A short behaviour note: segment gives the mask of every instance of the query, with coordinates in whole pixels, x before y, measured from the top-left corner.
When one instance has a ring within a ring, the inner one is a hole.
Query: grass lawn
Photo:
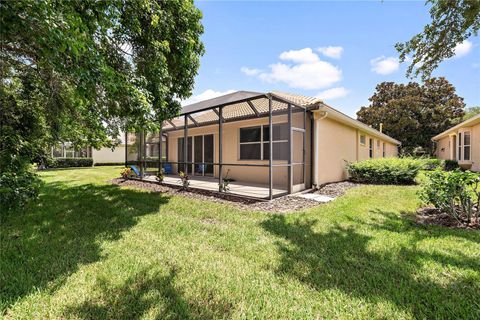
[[[121,319],[211,319],[216,318],[241,319],[353,319],[411,319],[480,319],[480,232],[416,226],[408,215],[419,206],[416,186],[364,186],[352,189],[344,196],[330,203],[307,211],[284,215],[240,211],[234,207],[176,196],[168,196],[110,185],[104,182],[118,175],[119,167],[97,167],[85,169],[48,171],[41,174],[46,183],[39,201],[25,212],[3,218],[1,223],[0,302],[4,318]]]

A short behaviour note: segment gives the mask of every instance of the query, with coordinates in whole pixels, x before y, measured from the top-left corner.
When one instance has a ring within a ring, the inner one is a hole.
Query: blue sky
[[[428,9],[423,2],[360,1],[342,2],[266,2],[196,1],[197,5],[203,13],[204,34],[202,38],[206,49],[195,84],[194,94],[187,102],[193,102],[235,90],[247,90],[264,92],[277,90],[321,97],[328,104],[352,116],[363,105],[367,105],[376,85],[384,81],[407,82],[405,75],[406,64],[399,65],[394,44],[399,41],[406,41],[421,30],[430,20]],[[464,98],[467,106],[480,105],[480,38],[475,36],[460,46],[456,57],[443,62],[433,75],[446,77],[457,89],[457,93]]]

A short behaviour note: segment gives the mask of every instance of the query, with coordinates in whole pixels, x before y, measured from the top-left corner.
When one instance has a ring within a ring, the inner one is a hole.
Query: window
[[[470,160],[470,154],[471,146],[470,148],[471,142],[471,137],[470,132],[464,132],[463,151],[463,159],[466,160]]]
[[[373,140],[371,137],[369,140],[369,157],[372,158],[373,158]]]
[[[382,156],[385,157],[386,155],[386,145],[387,144],[383,143],[382,150]]]
[[[462,133],[459,133],[458,136],[458,152],[457,156],[458,158],[457,160],[461,161],[462,159]]]
[[[380,140],[377,140],[377,148],[380,149]]]
[[[360,135],[360,144],[364,146],[366,145],[366,136],[364,135]]]
[[[270,137],[269,126],[260,126],[244,128],[240,128],[240,160],[269,160],[269,135]],[[288,142],[289,131],[287,122],[280,124],[275,124],[273,127],[273,160],[287,160],[288,158],[289,147]]]

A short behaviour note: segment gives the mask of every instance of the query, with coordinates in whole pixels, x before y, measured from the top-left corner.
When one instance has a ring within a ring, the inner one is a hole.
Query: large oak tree
[[[384,82],[377,85],[375,94],[369,99],[371,105],[362,107],[357,113],[358,120],[370,125],[376,129],[380,129],[380,124],[383,124],[383,132],[401,141],[403,150],[408,153],[419,147],[431,152],[432,143],[431,138],[462,121],[465,105],[462,98],[457,95],[454,87],[444,77],[427,79],[424,84],[413,82],[406,84],[399,84],[392,82]]]
[[[60,141],[70,141],[80,146],[87,144],[97,147],[110,145],[121,130],[155,129],[163,118],[177,114],[180,108],[179,100],[190,96],[199,66],[199,60],[204,50],[200,37],[203,32],[201,13],[194,5],[192,0],[75,0],[63,1],[59,0],[41,1],[19,0],[0,2],[0,106],[0,204],[12,203],[13,199],[7,200],[18,193],[15,188],[25,182],[18,179],[27,171],[28,165],[44,151],[47,146]]]

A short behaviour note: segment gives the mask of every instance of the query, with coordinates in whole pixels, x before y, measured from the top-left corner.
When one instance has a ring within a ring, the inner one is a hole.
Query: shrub
[[[475,173],[468,171],[457,170],[447,172],[443,172],[439,170],[433,172],[427,173],[427,181],[420,192],[420,197],[426,204],[431,204],[437,209],[448,214],[459,222],[462,223],[470,224],[473,218],[478,220],[480,208],[480,174]]]
[[[445,171],[451,171],[456,169],[459,168],[458,162],[455,160],[446,160],[444,161],[444,165],[443,167]]]
[[[182,171],[180,171],[179,176],[181,180],[182,186],[182,190],[186,191],[188,188],[190,184],[189,178],[187,174]]]
[[[133,172],[131,168],[125,168],[123,169],[122,169],[120,173],[122,177],[122,178],[127,179],[133,176]]]
[[[116,162],[104,163],[98,162],[93,164],[95,165],[93,166],[121,166],[125,165],[125,162]]]
[[[226,176],[223,178],[221,183],[219,183],[219,191],[222,192],[226,193],[227,192],[230,190],[229,184],[231,180],[228,177],[228,176],[230,169],[228,169],[227,172]]]
[[[159,183],[162,183],[164,181],[165,175],[165,171],[162,167],[157,173],[156,178]]]
[[[30,200],[35,199],[38,195],[41,181],[36,174],[28,170],[24,171],[18,172],[2,172],[0,175],[0,211],[2,212],[20,208],[26,205]]]
[[[444,162],[440,159],[434,158],[422,158],[418,159],[422,162],[422,169],[425,170],[431,171],[437,169],[437,168],[441,168],[444,166]]]
[[[409,158],[379,158],[377,159],[371,159],[353,163],[348,163],[347,168],[350,176],[350,180],[357,182],[364,183],[389,184],[413,184],[417,175],[423,164],[419,159]]]
[[[93,164],[93,159],[91,158],[50,158],[46,164],[47,169],[48,168],[59,168],[80,167],[91,167]]]

